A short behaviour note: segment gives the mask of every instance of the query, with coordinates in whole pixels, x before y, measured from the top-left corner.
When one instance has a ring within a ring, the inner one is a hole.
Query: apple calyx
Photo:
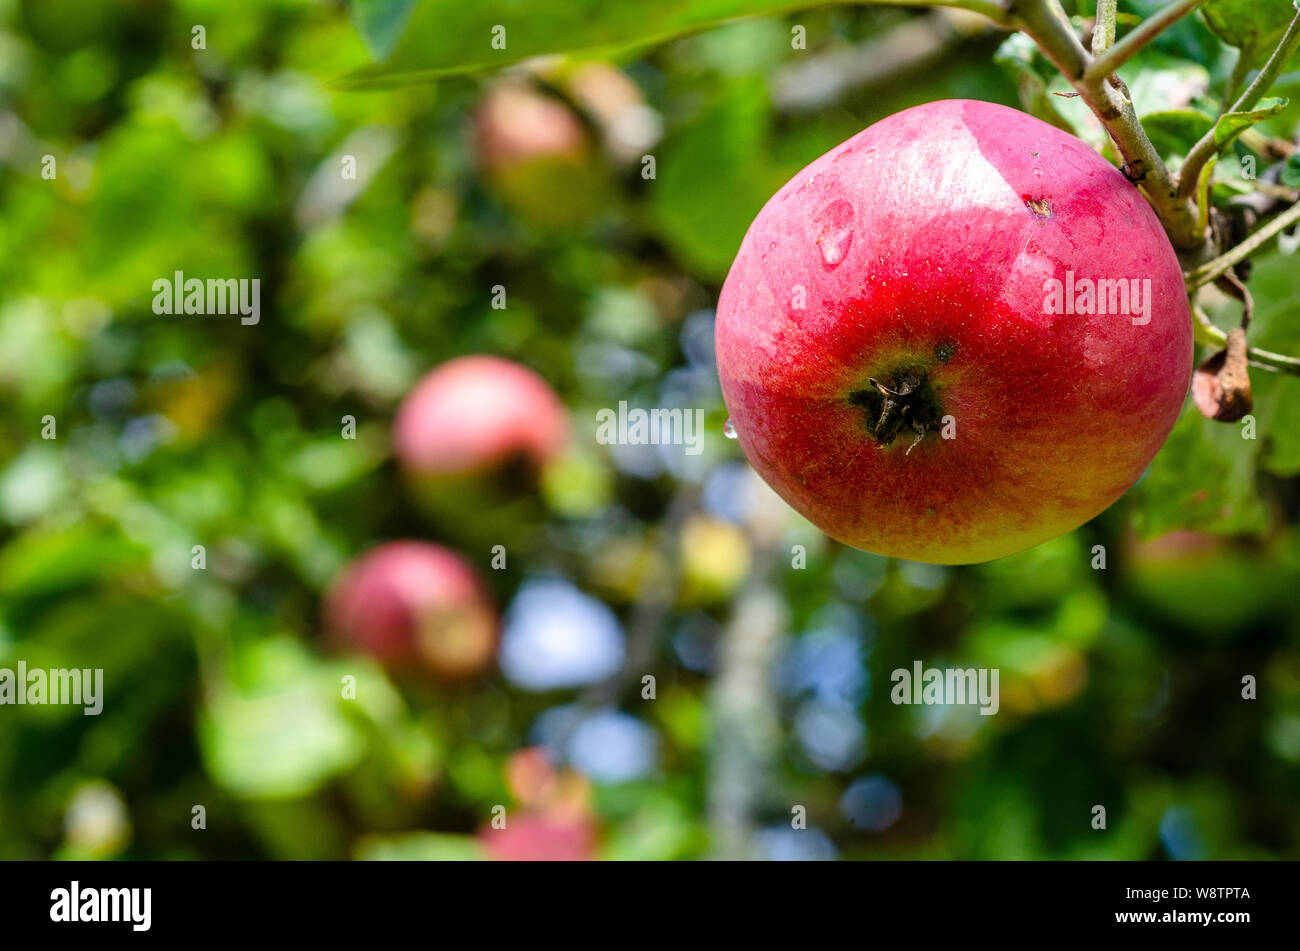
[[[867,433],[883,447],[891,446],[905,430],[914,436],[907,450],[909,454],[930,431],[940,428],[945,414],[936,388],[929,379],[928,367],[915,363],[906,363],[890,371],[868,379],[868,386],[851,392],[848,397],[848,403],[863,409]],[[951,346],[936,350],[936,358],[943,363],[951,358]]]

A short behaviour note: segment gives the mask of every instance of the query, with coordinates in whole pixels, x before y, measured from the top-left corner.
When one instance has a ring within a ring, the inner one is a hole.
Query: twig
[[[1228,112],[1245,112],[1254,107],[1273,84],[1287,61],[1300,45],[1300,11],[1298,11],[1279,44],[1265,66]],[[1190,151],[1180,173],[1178,195],[1183,198],[1189,197],[1195,188],[1202,167],[1220,149],[1214,135],[1216,127],[1212,126]]]
[[[1235,247],[1225,253],[1184,275],[1188,290],[1192,291],[1214,281],[1220,276],[1239,263],[1282,231],[1300,220],[1300,203],[1296,203],[1283,213],[1260,228]]]
[[[1094,35],[1094,54],[1096,58],[1088,68],[1084,78],[1087,82],[1101,80],[1110,76],[1154,39],[1162,31],[1198,6],[1204,0],[1176,0],[1145,21],[1099,56]],[[1110,26],[1113,38],[1114,23],[1112,19]],[[1115,3],[1111,0],[1112,16]],[[1099,27],[1101,21],[1099,4]]]
[[[1215,281],[1215,286],[1222,291],[1242,303],[1242,314],[1240,326],[1243,331],[1248,330],[1254,311],[1254,305],[1253,298],[1248,289],[1234,271],[1229,269]]]
[[[1251,364],[1258,367],[1300,376],[1300,358],[1288,356],[1254,348],[1248,348],[1247,355]],[[1215,326],[1197,301],[1191,301],[1191,307],[1195,322],[1195,335],[1197,342],[1217,348],[1225,347],[1227,340],[1227,334]]]
[[[1098,0],[1097,5],[1096,19],[1092,41],[1092,53],[1094,57],[1099,57],[1115,42],[1118,0]]]
[[[1198,188],[1198,210],[1197,225],[1199,233],[1204,233],[1209,223],[1210,204],[1209,199],[1209,191],[1214,169],[1217,164],[1217,158],[1208,163],[1200,176]]]

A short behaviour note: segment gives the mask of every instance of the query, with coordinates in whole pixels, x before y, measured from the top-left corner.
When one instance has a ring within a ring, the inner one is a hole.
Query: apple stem
[[[1243,331],[1248,330],[1254,311],[1254,305],[1253,298],[1248,289],[1234,271],[1230,270],[1225,273],[1215,282],[1215,286],[1242,304],[1242,314],[1240,326]]]
[[[1251,347],[1246,351],[1250,365],[1276,372],[1300,375],[1300,358],[1280,354]],[[1191,307],[1195,322],[1195,339],[1201,344],[1218,348],[1226,348],[1228,334],[1216,327],[1197,301],[1191,300]]]

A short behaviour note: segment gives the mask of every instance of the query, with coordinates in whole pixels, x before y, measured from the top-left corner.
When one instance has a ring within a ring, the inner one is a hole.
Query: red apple
[[[478,106],[472,121],[472,136],[477,163],[486,185],[513,215],[530,225],[547,230],[567,230],[584,225],[603,207],[607,190],[607,171],[603,166],[593,137],[567,104],[526,83],[512,80],[492,87]]]
[[[584,861],[594,858],[595,830],[592,821],[585,817],[559,817],[541,812],[524,811],[508,817],[506,829],[484,828],[480,833],[480,840],[491,858],[506,861]]]
[[[498,860],[529,861],[589,860],[594,856],[596,827],[591,808],[591,787],[586,778],[571,770],[557,770],[545,748],[532,747],[514,752],[506,761],[504,774],[508,788],[522,807],[507,814],[505,828],[496,828],[490,821],[481,828],[479,836],[488,854]]]
[[[1137,479],[1169,434],[1188,391],[1193,351],[1190,315],[1179,264],[1158,219],[1133,184],[1079,140],[1032,117],[997,104],[944,100],[906,110],[868,128],[804,168],[767,203],[747,232],[720,296],[715,340],[723,394],[743,450],[759,474],[791,505],[833,538],[879,554],[934,563],[971,563],[1011,554],[1073,529],[1108,507]],[[1104,306],[1083,290],[1105,280]],[[1141,292],[1123,306],[1118,281]]]
[[[569,423],[565,407],[547,383],[530,369],[505,359],[489,356],[466,356],[441,364],[418,382],[400,406],[393,424],[393,447],[400,463],[411,473],[422,476],[450,476],[478,473],[522,455],[539,467],[563,450],[569,435]]]
[[[416,541],[397,541],[376,546],[345,567],[331,585],[325,601],[326,625],[335,641],[346,648],[366,653],[395,668],[423,667],[451,680],[475,674],[491,661],[497,638],[497,616],[473,568],[458,554],[440,546]]]

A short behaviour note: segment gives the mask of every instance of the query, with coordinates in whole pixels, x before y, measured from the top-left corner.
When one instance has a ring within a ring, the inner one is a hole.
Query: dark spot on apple
[[[954,355],[955,351],[955,345],[950,341],[945,341],[936,347],[935,354],[935,358],[942,363],[946,363],[950,361]]]
[[[935,389],[930,383],[924,367],[913,363],[901,365],[868,380],[869,385],[850,393],[847,398],[849,404],[863,409],[865,429],[881,446],[889,446],[903,433],[913,436],[907,452],[918,444],[928,432],[939,427],[944,414]]]
[[[1049,219],[1053,217],[1053,211],[1049,199],[1045,198],[1040,198],[1036,199],[1028,195],[1021,196],[1027,207],[1035,216],[1045,219]]]

